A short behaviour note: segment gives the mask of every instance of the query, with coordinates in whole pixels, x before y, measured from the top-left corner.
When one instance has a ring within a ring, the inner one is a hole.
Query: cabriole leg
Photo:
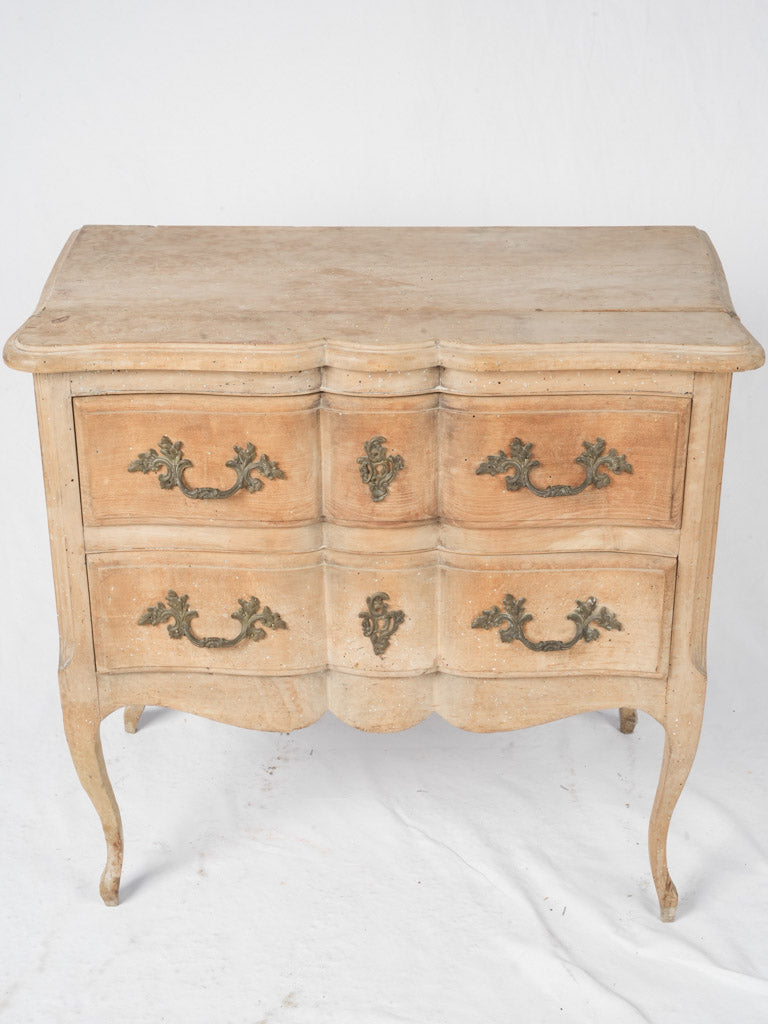
[[[674,922],[678,899],[677,890],[670,876],[667,863],[667,839],[671,817],[692,765],[697,747],[701,723],[701,714],[694,712],[685,718],[675,719],[673,726],[665,726],[665,746],[659,782],[650,820],[649,835],[649,848],[651,867],[659,901],[662,922]]]
[[[123,855],[123,839],[121,818],[104,762],[98,718],[87,708],[64,705],[65,730],[73,761],[80,781],[98,813],[104,833],[107,849],[106,865],[100,881],[100,894],[106,906],[117,906]]]

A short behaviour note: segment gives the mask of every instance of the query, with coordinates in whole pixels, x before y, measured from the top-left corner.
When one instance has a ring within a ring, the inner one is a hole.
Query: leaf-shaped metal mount
[[[165,599],[167,605],[162,601],[146,610],[137,621],[139,625],[158,625],[173,620],[167,627],[168,634],[173,639],[185,638],[199,648],[230,648],[247,639],[257,642],[268,636],[259,623],[272,630],[287,629],[287,625],[280,615],[271,611],[269,607],[261,607],[260,600],[253,596],[248,599],[239,599],[240,609],[230,616],[241,623],[240,633],[235,638],[207,637],[199,637],[193,634],[190,627],[191,620],[198,617],[198,612],[189,607],[188,595],[179,595],[173,590],[168,590]]]
[[[622,630],[623,626],[618,620],[615,614],[603,606],[598,609],[596,597],[590,597],[585,601],[576,601],[576,610],[566,617],[576,625],[575,634],[568,641],[550,640],[532,642],[524,634],[524,625],[534,617],[525,611],[525,598],[516,599],[511,594],[507,594],[503,601],[504,612],[497,605],[483,612],[472,621],[472,628],[482,628],[487,630],[503,627],[499,633],[501,641],[507,644],[519,639],[531,651],[560,651],[569,649],[582,639],[588,643],[599,638],[599,627],[606,630]]]
[[[358,457],[357,461],[359,466],[362,482],[369,487],[373,502],[383,501],[389,491],[389,486],[395,478],[398,472],[405,468],[404,458],[400,455],[390,455],[384,445],[387,439],[382,436],[378,435],[363,443],[366,455]]]
[[[606,441],[598,436],[594,444],[583,441],[584,452],[573,461],[584,466],[585,478],[579,485],[552,485],[542,489],[531,482],[529,473],[542,464],[531,456],[532,443],[525,443],[517,436],[510,444],[508,454],[501,450],[495,455],[490,455],[476,468],[476,475],[496,475],[514,468],[514,475],[506,477],[506,490],[516,491],[526,488],[537,496],[546,498],[577,495],[590,486],[600,489],[609,485],[611,480],[605,471],[609,470],[616,474],[633,472],[631,464],[627,463],[625,454],[619,455],[614,447],[605,453]]]
[[[388,605],[389,595],[383,592],[379,592],[366,597],[367,611],[358,613],[362,623],[363,636],[371,638],[374,653],[379,656],[383,656],[389,645],[391,637],[403,622],[406,614],[400,610],[391,610]]]
[[[183,441],[172,442],[168,436],[163,436],[158,444],[159,452],[154,449],[141,453],[128,467],[128,472],[159,473],[158,483],[162,489],[172,489],[177,486],[185,496],[192,499],[206,500],[227,498],[243,488],[253,494],[263,488],[263,481],[253,474],[258,473],[268,479],[284,479],[285,475],[278,465],[263,454],[256,460],[256,447],[249,441],[244,448],[234,445],[235,457],[226,462],[226,466],[236,472],[236,482],[229,488],[224,490],[211,487],[189,488],[184,481],[184,471],[193,466],[193,462],[183,457]]]

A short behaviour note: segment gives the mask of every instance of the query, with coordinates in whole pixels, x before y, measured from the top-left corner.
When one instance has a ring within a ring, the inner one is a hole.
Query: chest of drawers
[[[760,366],[764,353],[735,317],[716,255],[706,235],[692,228],[562,229],[328,229],[87,227],[71,236],[46,286],[38,309],[5,346],[7,363],[34,372],[61,638],[59,674],[65,728],[77,772],[100,817],[109,851],[100,890],[105,903],[117,904],[122,856],[121,819],[101,754],[100,721],[120,707],[132,732],[146,704],[169,706],[249,728],[288,731],[314,723],[326,710],[364,730],[405,730],[435,712],[460,728],[482,731],[515,729],[594,709],[620,707],[622,729],[630,731],[640,707],[666,728],[665,754],[649,831],[651,866],[664,920],[672,920],[678,900],[664,852],[670,818],[695,754],[704,703],[706,630],[731,372]]]

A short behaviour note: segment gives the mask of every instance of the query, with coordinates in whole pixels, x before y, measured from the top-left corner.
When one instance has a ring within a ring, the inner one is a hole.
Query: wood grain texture
[[[477,373],[505,370],[631,369],[732,371],[760,365],[762,349],[734,317],[722,269],[706,234],[693,228],[292,228],[88,227],[75,233],[50,278],[37,311],[9,341],[4,357],[14,367],[42,372],[136,369],[154,370],[295,372],[324,366],[369,373],[426,369],[438,366]]]
[[[339,396],[326,396],[321,414],[322,433],[323,507],[325,516],[335,523],[408,524],[438,516],[437,494],[441,463],[437,455],[438,395],[426,395],[409,398],[343,398]],[[385,438],[384,448],[389,456],[399,456],[403,464],[387,487],[384,498],[374,500],[371,490],[361,479],[359,459],[366,459],[365,443],[378,436]]]
[[[94,636],[97,668],[101,673],[119,670],[150,671],[216,670],[251,675],[287,675],[326,667],[325,618],[322,571],[317,554],[241,555],[236,561],[226,555],[156,551],[149,554],[143,552],[89,556],[88,571],[94,617]],[[197,647],[184,638],[172,640],[165,625],[138,625],[146,608],[165,602],[168,590],[188,596],[190,607],[199,613],[192,626],[195,636],[236,638],[240,627],[231,617],[239,608],[239,600],[253,596],[283,618],[288,628],[277,630],[266,629],[266,637],[257,643],[246,639],[236,647],[213,650]]]
[[[474,372],[467,370],[453,370],[438,366],[412,371],[375,372],[364,369],[344,370],[325,365],[312,369],[292,372],[284,370],[272,372],[163,370],[114,370],[107,374],[91,371],[71,373],[71,391],[74,396],[117,394],[157,394],[182,392],[187,395],[226,394],[241,396],[301,395],[317,392],[334,395],[385,397],[443,392],[479,396],[487,395],[626,394],[665,394],[692,395],[693,377],[692,372],[617,369],[607,372],[598,370]]]
[[[706,636],[710,599],[731,379],[729,375],[696,375],[692,413],[681,541],[678,563],[678,596],[675,602],[670,663],[664,715],[665,745],[662,767],[649,826],[649,847],[652,870],[663,921],[674,921],[679,895],[668,870],[666,847],[670,819],[691,768],[698,744],[703,715],[706,686]]]
[[[164,552],[91,555],[88,560],[98,672],[123,671],[194,671],[279,676],[331,668],[361,676],[414,676],[441,669],[453,675],[479,678],[495,676],[666,675],[674,589],[675,559],[599,553],[487,557],[430,552],[378,555],[326,551],[278,556]],[[199,613],[191,627],[197,636],[235,637],[239,627],[231,621],[239,600],[255,595],[288,623],[288,630],[270,633],[258,643],[243,641],[237,647],[211,650],[170,636],[165,625],[150,626],[138,624],[146,608],[164,600],[168,589],[189,596],[189,606]],[[570,640],[575,626],[568,618],[578,603],[593,596],[618,617],[621,631],[602,631],[597,639],[562,651],[530,651],[520,642],[502,643],[498,630],[473,629],[472,622],[485,610],[502,604],[506,593],[527,601],[526,611],[535,618],[525,631],[531,640]],[[383,653],[377,652],[361,626],[369,595],[387,593],[389,606],[405,616]]]
[[[669,395],[531,396],[507,398],[430,395],[392,398],[329,396],[303,396],[275,398],[168,394],[82,397],[74,400],[86,526],[145,523],[247,525],[318,520],[321,513],[337,524],[409,524],[438,517],[451,524],[482,526],[593,522],[646,526],[679,527],[690,399]],[[252,442],[279,465],[285,479],[267,480],[255,495],[243,490],[222,500],[197,500],[159,486],[158,475],[127,472],[140,453],[157,448],[163,435],[183,443],[183,455],[194,464],[183,475],[189,487],[229,487],[236,476],[226,464],[233,456],[233,446]],[[531,474],[531,483],[542,489],[554,484],[579,485],[586,472],[575,460],[601,437],[631,463],[632,474],[605,475],[610,484],[571,496],[544,499],[525,489],[512,493],[505,488],[506,475],[477,476],[477,470],[489,455],[507,451],[514,437],[533,445],[532,454],[540,464]],[[403,465],[378,501],[360,477],[360,460],[366,458],[366,442],[384,436],[387,454],[398,457]]]
[[[673,608],[675,560],[635,556],[587,554],[542,556],[447,556],[440,599],[441,613],[441,654],[445,669],[454,675],[476,677],[517,675],[576,678],[581,675],[666,675],[669,657],[669,633]],[[531,641],[568,641],[574,634],[574,623],[568,619],[578,602],[592,597],[615,614],[622,626],[620,631],[599,631],[600,635],[589,643],[581,641],[567,651],[529,651],[520,642],[502,643],[499,630],[470,628],[475,617],[494,606],[502,607],[506,594],[525,599],[525,611],[534,617],[524,630]]]
[[[102,713],[105,717],[121,707],[147,705],[173,708],[236,726],[274,732],[286,732],[305,727],[317,721],[327,710],[328,704],[326,692],[327,682],[325,673],[277,677],[228,674],[224,676],[208,670],[204,672],[125,672],[99,675]]]
[[[688,424],[689,401],[685,398],[625,395],[571,396],[472,399],[446,395],[441,412],[441,512],[446,521],[476,526],[583,522],[622,523],[640,526],[679,526]],[[553,485],[578,486],[585,478],[585,468],[575,460],[584,453],[584,443],[594,444],[599,437],[606,441],[606,450],[615,449],[632,466],[632,474],[604,471],[609,485],[599,488],[591,486],[577,495],[543,498],[526,489],[510,492],[506,487],[506,475],[514,475],[514,469],[494,476],[477,474],[477,469],[491,456],[506,452],[515,437],[532,445],[531,456],[541,464],[531,472],[531,482],[541,490]]]
[[[221,722],[259,730],[284,732],[307,727],[329,710],[352,727],[371,732],[393,732],[412,727],[435,712],[458,728],[478,732],[505,731],[528,727],[585,712],[616,707],[625,699],[660,720],[664,719],[665,681],[643,677],[580,677],[577,689],[565,678],[523,677],[479,680],[457,677],[444,673],[402,677],[370,677],[332,670],[325,673],[273,678],[201,673],[124,673],[99,675],[103,716],[140,701],[193,713]]]
[[[537,551],[542,553],[595,552],[619,552],[676,556],[679,544],[679,530],[638,527],[592,525],[582,526],[539,525],[533,526],[471,529],[433,520],[417,524],[351,525],[323,522],[297,526],[279,525],[264,527],[130,525],[86,527],[84,531],[87,549],[90,553],[171,549],[182,551],[227,552],[234,556],[241,551],[299,552],[324,549],[357,554],[438,550],[483,554],[490,550],[502,555]]]
[[[87,525],[146,523],[216,524],[300,523],[318,519],[320,514],[320,458],[317,413],[319,401],[316,395],[276,398],[169,395],[128,395],[74,399],[80,470],[83,482],[83,515]],[[188,499],[177,486],[169,491],[160,487],[158,473],[129,472],[129,466],[142,453],[157,448],[163,435],[183,444],[183,456],[194,464],[183,473],[189,488],[210,487],[228,489],[236,479],[235,472],[225,464],[234,457],[234,446],[256,445],[257,458],[266,454],[281,470],[285,478],[270,480],[255,472],[263,487],[253,494],[244,489],[222,500]]]
[[[582,368],[568,371],[521,370],[500,372],[461,370],[443,368],[440,375],[440,390],[446,393],[478,397],[491,396],[533,396],[624,394],[667,394],[691,396],[693,389],[693,374],[689,372],[619,369],[611,371]],[[390,380],[397,380],[393,375]]]
[[[77,774],[100,819],[107,848],[107,859],[100,883],[100,892],[105,904],[117,905],[123,854],[123,834],[120,814],[105,764],[100,737],[101,709],[94,660],[94,649],[88,588],[84,570],[85,556],[73,414],[68,379],[60,374],[34,378],[41,446],[44,453],[43,467],[60,638],[59,665],[59,683],[65,733]]]

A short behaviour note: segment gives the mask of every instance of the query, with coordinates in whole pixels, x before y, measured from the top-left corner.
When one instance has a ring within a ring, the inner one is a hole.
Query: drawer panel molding
[[[261,397],[183,394],[80,396],[73,400],[84,515],[85,526],[155,525],[247,527],[318,522],[321,514],[320,450],[317,395]],[[157,481],[140,476],[158,473]]]
[[[275,677],[318,672],[327,666],[322,566],[318,553],[259,555],[240,554],[235,565],[228,556],[216,553],[136,551],[110,555],[91,555],[88,560],[97,672],[199,671]]]
[[[139,394],[77,397],[74,401],[85,527],[129,525],[232,526],[284,525],[324,521],[340,526],[403,527],[432,520],[469,529],[591,524],[674,529],[679,528],[690,401],[678,396],[625,395],[495,398],[436,395],[364,399],[335,396],[255,397]],[[141,474],[158,474],[157,483],[136,479]]]
[[[667,671],[675,569],[674,558],[612,553],[486,556],[433,551],[365,555],[326,550],[301,553],[121,552],[88,555],[88,563],[98,672],[193,671],[280,676],[331,669],[373,678],[414,676],[438,670],[473,678],[528,675],[577,677],[596,673],[658,676]]]

